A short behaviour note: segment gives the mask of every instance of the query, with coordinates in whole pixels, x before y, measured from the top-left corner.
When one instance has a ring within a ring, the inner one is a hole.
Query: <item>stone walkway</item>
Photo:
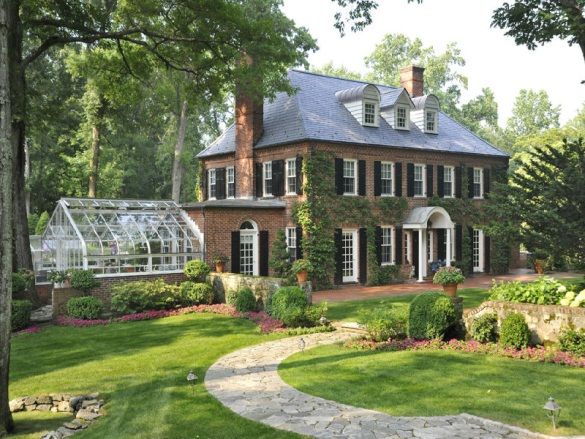
[[[343,404],[302,393],[283,382],[277,371],[278,366],[284,359],[300,350],[299,337],[293,337],[245,348],[222,357],[208,369],[205,378],[206,389],[223,404],[241,416],[280,429],[318,438],[375,439],[385,438],[398,439],[408,438],[493,439],[505,438],[540,439],[549,437],[467,414],[435,417],[395,417],[387,414]],[[337,331],[329,333],[324,333],[302,336],[306,343],[305,349],[346,340],[355,335],[347,332]]]

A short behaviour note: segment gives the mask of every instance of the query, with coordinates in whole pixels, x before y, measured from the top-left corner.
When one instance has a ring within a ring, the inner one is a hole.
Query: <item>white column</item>
[[[451,266],[452,254],[452,241],[451,243],[452,238],[451,229],[445,229],[446,235],[446,266],[449,267]]]
[[[418,282],[424,282],[425,271],[426,249],[426,230],[422,228],[418,230],[419,238],[418,242],[419,246],[418,255]]]

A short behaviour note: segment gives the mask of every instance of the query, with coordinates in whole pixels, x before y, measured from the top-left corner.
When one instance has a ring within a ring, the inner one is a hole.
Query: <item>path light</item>
[[[299,340],[299,347],[301,351],[301,352],[305,352],[304,351],[306,344],[305,340],[301,337]]]
[[[321,316],[319,320],[320,325],[325,326],[329,323],[328,319],[324,316]]]
[[[552,397],[549,397],[548,401],[546,403],[543,407],[544,411],[545,410],[548,417],[552,419],[553,429],[557,429],[556,428],[560,414],[561,408],[555,401]]]
[[[196,374],[191,369],[187,376],[187,380],[192,389],[192,393],[194,394],[194,387],[195,383],[198,378]]]

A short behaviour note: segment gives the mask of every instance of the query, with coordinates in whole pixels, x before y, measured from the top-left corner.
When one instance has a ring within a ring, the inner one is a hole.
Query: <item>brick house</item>
[[[444,260],[447,265],[462,258],[463,233],[469,233],[469,253],[474,272],[489,271],[490,249],[494,246],[479,228],[466,230],[454,222],[445,208],[428,205],[432,198],[466,198],[479,207],[488,193],[494,170],[507,168],[509,157],[441,112],[439,100],[433,95],[423,95],[424,69],[412,66],[401,70],[402,87],[398,88],[331,77],[295,70],[289,71],[289,81],[299,91],[291,96],[280,92],[273,101],[256,102],[240,92],[236,98],[235,123],[198,155],[202,165],[201,188],[204,201],[183,206],[204,234],[206,258],[220,253],[231,258],[228,268],[233,272],[257,275],[269,275],[269,253],[278,229],[285,230],[291,259],[302,257],[303,232],[293,217],[293,204],[303,201],[303,161],[317,150],[331,155],[335,172],[335,191],[338,196],[377,200],[387,197],[404,197],[408,207],[401,221],[376,224],[375,245],[378,264],[411,264],[419,280],[429,275],[429,261]],[[335,225],[335,283],[366,282],[368,269],[366,224],[340,220]]]

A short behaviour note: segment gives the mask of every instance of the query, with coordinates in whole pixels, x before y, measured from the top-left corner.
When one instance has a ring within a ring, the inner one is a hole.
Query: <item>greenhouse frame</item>
[[[41,238],[40,249],[40,257],[37,261],[36,272],[40,274],[55,270],[86,269],[98,274],[169,272],[181,270],[187,260],[203,258],[203,237],[197,226],[176,202],[168,201],[61,198]]]

